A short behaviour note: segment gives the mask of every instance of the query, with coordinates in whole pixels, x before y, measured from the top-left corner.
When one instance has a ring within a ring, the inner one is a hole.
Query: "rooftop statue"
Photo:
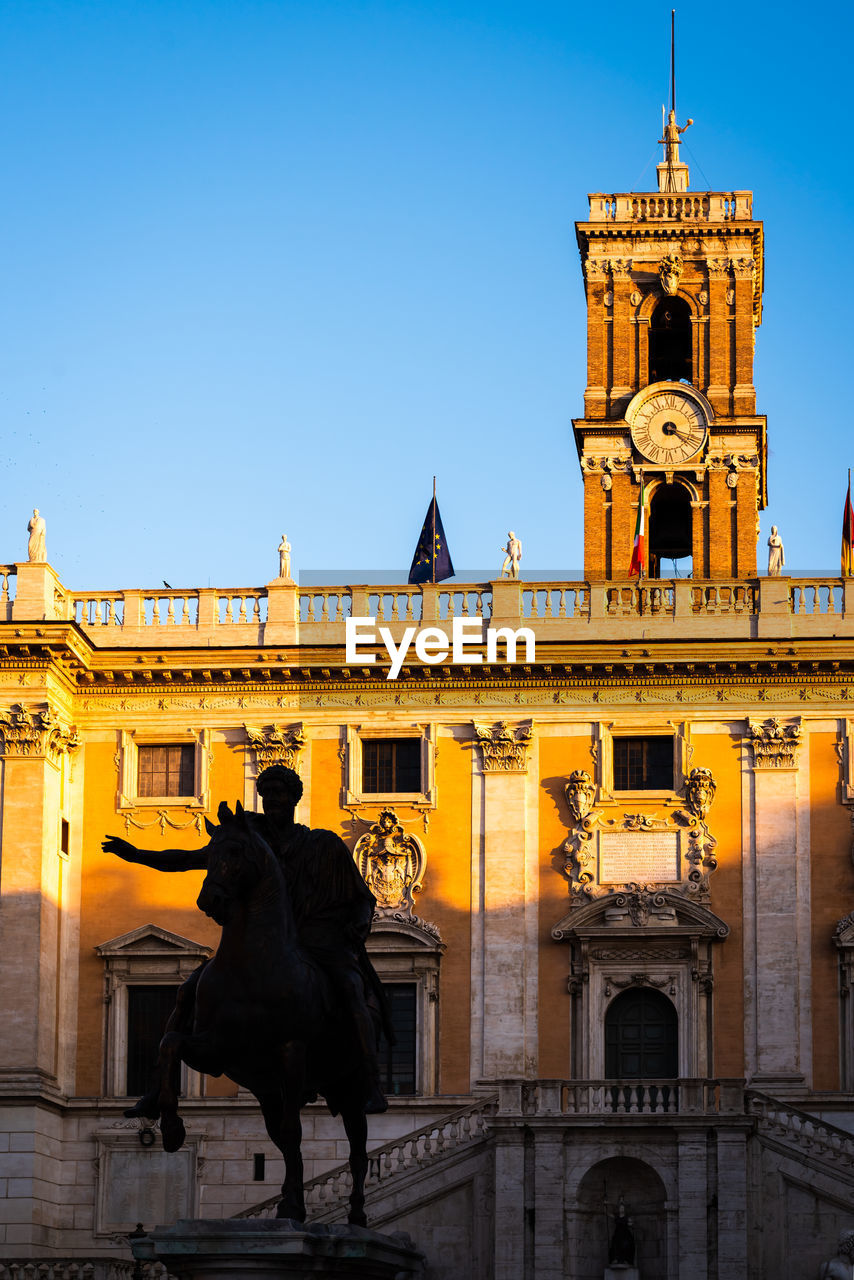
[[[513,531],[509,531],[507,545],[502,549],[505,553],[505,558],[502,565],[501,577],[508,576],[514,578],[519,578],[519,565],[522,554],[522,544]]]
[[[44,563],[47,559],[46,550],[46,522],[39,512],[39,508],[35,508],[27,527],[29,535],[28,548],[28,562]]]
[[[665,163],[669,165],[676,165],[680,163],[679,149],[680,145],[680,135],[688,129],[693,123],[693,118],[688,118],[684,126],[677,126],[675,110],[671,109],[668,114],[668,119],[664,129],[664,136],[658,141],[665,146]]]
[[[341,838],[332,832],[310,829],[293,821],[303,785],[295,771],[277,763],[262,771],[257,780],[263,815],[219,805],[219,826],[205,821],[211,840],[202,850],[141,851],[119,837],[106,837],[102,848],[128,861],[164,871],[206,870],[197,905],[223,928],[219,949],[183,983],[160,1045],[156,1077],[150,1092],[125,1114],[159,1118],[165,1150],[179,1150],[186,1135],[178,1110],[180,1064],[213,1076],[225,1075],[257,1096],[270,1138],[283,1153],[286,1171],[277,1216],[305,1221],[299,1107],[321,1094],[334,1114],[341,1114],[350,1145],[350,1165],[353,1178],[349,1222],[365,1226],[363,1182],[367,1168],[365,1115],[388,1107],[380,1086],[377,1047],[380,1026],[393,1039],[381,986],[364,949],[376,903]]]
[[[286,534],[283,534],[278,548],[279,556],[279,579],[291,580],[291,545],[288,540]]]
[[[779,535],[777,526],[772,526],[768,544],[769,551],[768,558],[768,576],[779,576],[785,564],[783,541]]]

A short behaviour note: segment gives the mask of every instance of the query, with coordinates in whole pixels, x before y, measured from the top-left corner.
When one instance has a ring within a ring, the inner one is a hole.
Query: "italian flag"
[[[841,551],[841,571],[843,577],[854,576],[854,509],[852,509],[851,494],[850,471],[849,474],[849,483],[844,512]]]
[[[643,475],[641,473],[641,483],[637,517],[631,561],[629,571],[629,576],[641,576],[643,571],[644,559],[645,529],[645,499]]]

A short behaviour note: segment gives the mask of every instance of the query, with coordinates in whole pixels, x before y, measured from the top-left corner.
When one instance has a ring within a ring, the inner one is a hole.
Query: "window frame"
[[[209,782],[211,749],[210,742],[210,730],[176,730],[167,728],[163,730],[141,730],[121,731],[118,756],[119,772],[119,786],[117,800],[117,811],[144,808],[179,808],[208,811],[210,804]],[[191,794],[179,796],[140,796],[139,791],[139,748],[151,746],[194,746],[193,789]]]
[[[432,725],[401,725],[390,722],[370,725],[346,725],[343,760],[344,768],[343,807],[365,807],[406,806],[431,809],[436,807],[435,761],[436,751],[436,727]],[[421,744],[421,790],[414,792],[365,792],[363,784],[363,742],[393,739],[418,739]]]
[[[103,961],[105,968],[104,1000],[105,1004],[104,1052],[102,1068],[102,1091],[106,1097],[126,1099],[129,1007],[128,990],[131,986],[179,986],[202,962],[213,954],[212,948],[152,924],[148,924],[97,946],[93,949]],[[182,1091],[193,1098],[202,1096],[201,1075],[184,1067],[182,1071]]]
[[[623,802],[628,799],[652,801],[673,800],[683,795],[689,749],[689,741],[686,723],[669,721],[652,725],[648,720],[638,723],[598,724],[599,803]],[[616,789],[614,778],[614,741],[618,739],[665,737],[673,739],[673,788],[655,789]]]
[[[369,957],[380,980],[385,987],[396,983],[416,985],[415,1068],[415,1094],[395,1095],[403,1098],[428,1097],[439,1093],[439,1021],[440,965],[445,946],[439,937],[429,932],[419,924],[379,917],[374,920],[366,945]]]

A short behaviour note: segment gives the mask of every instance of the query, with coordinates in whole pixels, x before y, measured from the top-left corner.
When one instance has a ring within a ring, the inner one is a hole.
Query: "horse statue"
[[[183,1031],[173,1016],[159,1045],[158,1067],[161,1132],[165,1150],[178,1150],[186,1135],[177,1107],[180,1062],[201,1073],[226,1076],[254,1094],[260,1105],[269,1137],[284,1155],[285,1175],[276,1217],[305,1222],[300,1106],[322,1094],[334,1116],[340,1112],[349,1143],[349,1164],[352,1177],[348,1222],[365,1227],[364,1185],[367,1168],[364,1063],[354,1032],[337,1010],[328,976],[298,941],[285,876],[272,848],[248,819],[239,801],[234,815],[224,803],[219,810],[220,826],[205,820],[211,839],[207,849],[207,871],[196,905],[222,927],[219,948],[198,972],[191,1026]],[[371,1007],[379,1031],[380,1012]]]

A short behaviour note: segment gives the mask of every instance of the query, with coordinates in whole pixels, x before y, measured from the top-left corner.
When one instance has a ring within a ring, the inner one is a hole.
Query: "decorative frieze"
[[[426,869],[426,856],[422,846],[415,836],[406,833],[392,808],[382,810],[376,823],[357,841],[354,851],[354,858],[363,878],[376,899],[379,912],[409,920],[416,919],[413,914],[414,896],[421,887]]]
[[[72,755],[81,745],[76,727],[65,725],[56,719],[48,706],[32,709],[14,703],[7,711],[0,711],[0,732],[3,738],[2,754],[7,757],[46,757],[56,763],[63,754]]]
[[[797,767],[802,734],[801,722],[799,716],[785,722],[777,717],[772,717],[762,722],[748,721],[748,737],[753,750],[753,769],[785,769]]]
[[[270,765],[281,764],[299,772],[299,758],[306,741],[303,722],[287,727],[275,724],[259,729],[244,725],[251,749],[254,751],[258,773]]]
[[[504,720],[492,726],[488,726],[475,723],[474,729],[482,754],[482,766],[484,772],[527,772],[528,762],[528,750],[533,737],[533,725],[530,721],[512,726]]]

